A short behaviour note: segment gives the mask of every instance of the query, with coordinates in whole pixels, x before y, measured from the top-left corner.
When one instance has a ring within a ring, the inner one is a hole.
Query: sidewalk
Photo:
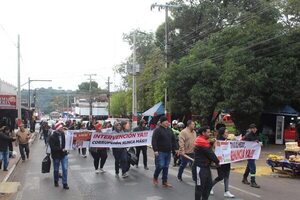
[[[13,172],[16,166],[17,166],[21,159],[21,156],[19,152],[19,147],[14,145],[13,144],[13,149],[17,154],[15,158],[10,158],[9,161],[8,171],[3,171],[3,169],[0,170],[0,182],[6,182],[9,178],[9,177]],[[33,132],[31,139],[29,141],[29,145],[30,147],[36,138],[38,134],[36,131],[34,134]]]

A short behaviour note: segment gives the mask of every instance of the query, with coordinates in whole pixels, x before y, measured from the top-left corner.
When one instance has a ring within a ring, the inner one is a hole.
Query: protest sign
[[[216,143],[215,153],[219,160],[220,160],[220,164],[225,164],[244,160],[251,159],[259,159],[260,154],[261,150],[261,146],[260,144],[256,142],[242,141],[221,141],[217,140]]]
[[[122,148],[138,146],[142,146],[151,145],[153,131],[128,132],[124,132],[120,133],[114,132],[110,129],[104,129],[100,132],[93,131],[87,130],[68,130],[66,133],[66,149],[69,150],[81,147],[97,147],[118,148]]]
[[[108,132],[105,133],[93,132],[90,144],[90,147],[102,147],[121,148],[128,147],[151,145],[153,131],[141,131],[139,132],[128,132],[124,133]]]

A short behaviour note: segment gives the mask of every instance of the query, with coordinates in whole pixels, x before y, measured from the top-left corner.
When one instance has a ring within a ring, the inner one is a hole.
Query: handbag
[[[42,164],[42,173],[49,173],[50,172],[51,164],[51,159],[49,155],[48,155],[43,159]]]

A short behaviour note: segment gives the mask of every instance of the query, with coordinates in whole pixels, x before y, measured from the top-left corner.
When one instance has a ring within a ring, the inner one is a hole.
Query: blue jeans
[[[8,170],[7,169],[9,162],[9,157],[8,159],[9,154],[9,150],[8,149],[5,151],[0,151],[0,160],[2,161],[3,159],[4,170]]]
[[[154,178],[157,179],[161,171],[163,171],[162,175],[162,179],[163,183],[166,182],[167,182],[168,176],[168,170],[171,158],[171,152],[159,152],[159,154],[156,158],[156,168],[154,174]]]
[[[248,176],[250,172],[251,182],[255,182],[256,167],[255,160],[256,159],[250,159],[246,160],[248,161],[246,169],[244,175],[245,180]]]
[[[192,161],[188,159],[183,156],[180,156],[181,162],[181,164],[180,164],[177,177],[180,179],[182,178],[182,176],[183,172],[186,167],[188,163],[192,163]],[[192,158],[195,156],[192,154],[186,154],[190,157]]]
[[[54,173],[54,181],[57,182],[58,182],[59,178],[59,166],[61,162],[62,170],[62,182],[63,184],[67,184],[68,165],[68,156],[66,156],[68,155],[64,156],[64,158],[60,159],[53,159]]]

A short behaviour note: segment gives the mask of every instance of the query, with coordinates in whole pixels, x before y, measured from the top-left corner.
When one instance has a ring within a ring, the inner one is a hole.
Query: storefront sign
[[[215,153],[219,160],[220,160],[220,164],[223,164],[235,162],[250,159],[259,159],[260,154],[261,150],[261,146],[260,144],[256,142],[242,141],[217,141],[216,144]]]
[[[0,95],[0,109],[16,109],[16,96],[14,95]]]

